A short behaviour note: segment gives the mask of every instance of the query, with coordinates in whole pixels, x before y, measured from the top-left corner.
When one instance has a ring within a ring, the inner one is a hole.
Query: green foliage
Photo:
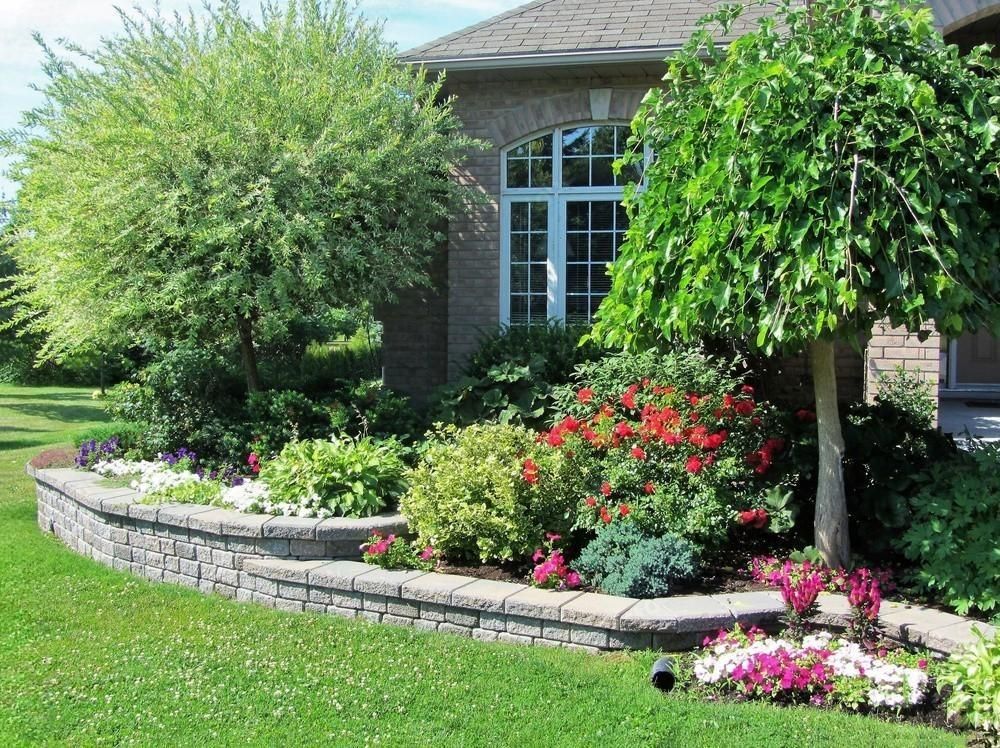
[[[598,358],[604,352],[591,341],[581,342],[586,328],[564,325],[557,320],[545,324],[504,327],[482,339],[478,350],[469,361],[463,378],[442,392],[437,414],[438,420],[461,425],[491,420],[539,428],[553,416],[550,395],[554,387],[567,383],[577,365]]]
[[[939,686],[948,686],[951,690],[947,700],[947,708],[950,717],[958,717],[965,724],[971,725],[989,735],[995,740],[1000,739],[1000,634],[995,632],[988,638],[976,629],[976,641],[955,653],[940,667],[938,677]]]
[[[105,408],[113,420],[145,424],[146,429],[139,449],[148,455],[171,451],[181,446],[189,447],[204,457],[238,459],[243,455],[247,437],[242,428],[233,426],[241,422],[243,386],[219,355],[203,349],[180,347],[166,353],[136,375],[135,381],[125,382],[110,389],[104,400]]]
[[[919,584],[938,599],[952,606],[962,615],[972,610],[988,612],[1000,609],[1000,521],[1000,445],[976,445],[970,455],[960,454],[952,460],[930,464],[927,486],[914,497],[912,504],[913,517],[909,529],[902,538],[902,550],[917,566],[916,578]]]
[[[222,490],[222,482],[206,479],[188,481],[146,494],[141,499],[141,503],[148,504],[173,503],[205,505],[213,505],[219,503]]]
[[[919,369],[913,372],[908,371],[902,366],[897,366],[892,374],[882,373],[878,375],[876,402],[888,404],[901,413],[906,415],[915,426],[925,429],[932,429],[934,416],[937,406],[937,393],[935,387],[922,376]]]
[[[582,493],[581,477],[575,465],[560,453],[537,444],[534,433],[522,427],[496,424],[482,424],[460,429],[453,426],[439,429],[427,444],[418,464],[410,474],[410,490],[400,502],[400,508],[423,544],[430,545],[451,560],[476,562],[505,561],[525,557],[541,545],[546,532],[567,533],[574,522],[576,505]],[[544,483],[533,485],[524,479],[525,460],[533,460]]]
[[[414,409],[409,398],[383,386],[377,379],[354,383],[335,399],[332,409],[332,420],[334,427],[353,435],[370,435],[382,438],[397,438],[404,441],[411,441],[419,437],[425,425]]]
[[[670,595],[676,583],[694,578],[700,567],[700,550],[696,545],[682,538],[669,534],[657,537],[645,534],[630,521],[617,521],[598,531],[597,536],[584,549],[573,566],[583,577],[607,594],[641,598],[661,597]]]
[[[331,431],[330,411],[298,392],[286,390],[273,390],[249,394],[246,407],[252,448],[259,456],[264,458],[278,453],[290,441],[328,437]]]
[[[929,482],[926,466],[950,461],[958,451],[953,440],[934,429],[925,427],[922,419],[884,399],[873,404],[853,403],[841,419],[845,450],[843,466],[851,534],[861,552],[882,557],[898,554],[898,538],[911,524],[914,498]],[[789,426],[791,446],[783,464],[789,473],[781,484],[794,488],[797,500],[803,504],[812,503],[816,492],[817,433],[815,422],[793,419]]]
[[[448,175],[475,143],[465,137],[438,80],[400,65],[380,26],[351,13],[345,0],[300,0],[263,6],[259,15],[241,12],[237,0],[223,0],[203,13],[164,18],[155,10],[122,17],[123,31],[82,55],[70,44],[61,53],[44,46],[44,103],[24,115],[23,129],[5,134],[2,143],[15,159],[13,174],[21,183],[11,249],[24,273],[10,301],[26,305],[20,321],[47,337],[40,356],[57,359],[81,347],[128,342],[138,337],[165,340],[231,341],[238,331],[264,343],[287,338],[292,324],[333,307],[391,299],[396,288],[427,283],[426,264],[440,242],[439,226],[461,189]]]
[[[613,289],[598,311],[594,334],[607,344],[634,347],[667,338],[718,335],[744,339],[763,352],[799,348],[819,338],[857,339],[883,318],[914,331],[930,320],[947,336],[986,325],[999,331],[1000,266],[995,259],[1000,236],[1000,63],[981,47],[966,58],[944,43],[928,7],[885,0],[818,0],[807,4],[782,2],[775,13],[761,13],[757,28],[727,46],[713,41],[713,28],[723,33],[748,9],[732,4],[710,16],[681,51],[669,58],[663,85],[647,94],[635,118],[626,166],[642,162],[644,146],[657,154],[646,167],[644,189],[625,188],[630,228],[613,270]]]
[[[306,501],[315,509],[327,509],[336,516],[361,517],[371,516],[394,504],[405,489],[404,466],[395,443],[390,441],[378,442],[370,438],[352,439],[343,438],[330,441],[306,440],[287,444],[276,459],[265,462],[259,478],[267,484],[273,501],[297,506]]]

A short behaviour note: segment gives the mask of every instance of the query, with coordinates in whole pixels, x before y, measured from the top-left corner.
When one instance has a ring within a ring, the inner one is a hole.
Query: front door
[[[974,334],[966,334],[952,341],[950,355],[953,363],[950,380],[951,387],[961,389],[1000,389],[1000,340],[984,330]]]

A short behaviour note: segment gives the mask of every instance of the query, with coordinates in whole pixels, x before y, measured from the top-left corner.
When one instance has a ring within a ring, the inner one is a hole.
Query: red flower
[[[758,417],[755,417],[751,419],[751,424],[754,426],[758,426],[762,425],[762,419]]]
[[[700,401],[700,397],[696,394],[688,394],[687,399],[691,406],[697,406]]]
[[[628,423],[623,421],[618,423],[614,428],[613,433],[620,438],[628,438],[635,435],[635,433],[632,427]]]
[[[641,380],[642,387],[644,388],[649,387],[649,386],[651,382],[650,378],[646,377]]]
[[[700,418],[700,414],[697,412],[694,412],[690,413],[689,418],[691,422],[698,422]]]
[[[636,409],[635,396],[639,389],[638,385],[632,385],[627,388],[626,392],[621,395],[621,402],[628,409],[632,410]]]
[[[528,458],[523,462],[522,476],[523,480],[532,485],[538,484],[539,479],[538,475],[539,471],[539,466],[532,459]]]
[[[585,404],[591,402],[594,396],[594,392],[593,389],[586,387],[579,389],[577,393],[577,398],[580,403]]]
[[[623,517],[627,516],[630,512],[630,507],[625,503],[619,505],[619,516]]]
[[[741,388],[741,393],[752,396],[755,392],[754,387],[749,385],[743,385]]]
[[[668,433],[663,436],[662,441],[668,446],[675,446],[683,442],[683,438],[680,434],[672,433]]]
[[[606,497],[611,495],[612,489],[611,485],[608,481],[604,481],[600,488],[600,492]]]
[[[597,501],[594,496],[588,496],[585,500],[585,504],[589,507],[593,507],[596,506]]]
[[[560,429],[574,434],[580,427],[580,422],[571,416],[566,416],[559,425]]]
[[[564,444],[566,440],[554,429],[548,433],[545,440],[548,445],[552,447],[558,447]]]
[[[634,446],[631,450],[632,457],[638,460],[645,460],[647,456],[645,450],[638,446]]]
[[[650,495],[654,493],[656,489],[652,482],[648,482],[644,485],[643,489],[646,494]]]
[[[756,406],[753,400],[741,400],[735,404],[735,411],[742,416],[750,416],[753,414]]]
[[[720,430],[720,431],[707,437],[704,441],[703,447],[710,450],[719,449],[726,440],[728,436],[728,432],[725,430]]]
[[[606,524],[610,523],[613,519],[608,510],[606,506],[602,506],[600,510],[600,519]]]
[[[593,442],[597,438],[598,434],[592,430],[588,428],[584,428],[581,432],[583,438],[589,442]]]
[[[762,509],[742,510],[738,515],[740,524],[753,527],[755,529],[763,529],[767,524],[769,520],[769,516],[766,510]]]
[[[795,416],[800,422],[807,423],[815,422],[817,420],[817,416],[814,412],[807,409],[801,409],[796,412]]]
[[[700,472],[703,466],[703,460],[697,456],[692,455],[687,459],[685,467],[686,471],[693,474]]]

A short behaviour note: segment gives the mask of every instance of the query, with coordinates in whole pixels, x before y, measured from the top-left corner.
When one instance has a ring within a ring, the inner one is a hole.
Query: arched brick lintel
[[[943,35],[947,36],[973,23],[995,15],[1000,15],[1000,0],[931,0],[929,4],[938,20]]]
[[[531,134],[542,132],[567,123],[592,121],[590,89],[583,88],[576,91],[527,102],[494,121],[490,127],[490,140],[498,147],[505,147]],[[612,89],[611,101],[608,116],[608,120],[631,121],[647,89],[627,88]]]

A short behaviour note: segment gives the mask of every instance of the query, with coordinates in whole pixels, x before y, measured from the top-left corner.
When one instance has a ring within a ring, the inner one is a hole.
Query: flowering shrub
[[[601,390],[586,386],[578,388],[573,411],[539,436],[540,442],[571,455],[593,486],[581,512],[580,525],[595,529],[627,514],[650,535],[672,533],[708,546],[720,546],[741,510],[752,513],[751,523],[767,523],[763,506],[768,486],[766,478],[785,441],[771,434],[772,411],[768,405],[756,402],[753,388],[745,384],[732,392],[691,391],[684,385],[645,378],[602,400],[598,395]]]
[[[634,523],[626,521],[613,523],[599,530],[596,537],[583,550],[575,565],[584,578],[606,593],[641,598],[669,596],[677,582],[693,578],[699,569],[700,555],[698,547],[688,540],[670,534],[657,537],[646,535]]]
[[[522,427],[496,424],[481,424],[466,428],[444,427],[432,435],[417,465],[409,474],[410,489],[400,502],[400,508],[423,544],[432,545],[451,560],[488,562],[528,557],[543,542],[546,530],[565,535],[574,523],[579,497],[585,493],[580,467],[576,461],[565,454],[536,443],[534,433]]]
[[[745,632],[737,628],[732,632],[721,631],[715,639],[705,639],[706,650],[695,662],[693,668],[695,679],[709,690],[754,699],[766,699],[787,703],[833,704],[853,709],[892,709],[898,712],[923,703],[929,691],[930,680],[923,660],[923,668],[913,665],[914,656],[901,652],[871,652],[854,643],[825,632],[808,635],[799,643],[781,638],[771,638],[757,628]]]
[[[384,535],[378,531],[374,531],[371,537],[360,547],[364,561],[388,569],[403,569],[430,570],[435,566],[435,549],[431,546],[420,547],[417,543],[409,543],[404,539],[394,534]]]
[[[561,536],[555,533],[546,533],[546,539],[545,548],[537,548],[532,556],[532,560],[535,564],[530,579],[531,585],[545,589],[555,589],[566,590],[578,588],[581,584],[581,579],[579,573],[571,569],[566,562],[563,551],[554,545],[561,540]]]

